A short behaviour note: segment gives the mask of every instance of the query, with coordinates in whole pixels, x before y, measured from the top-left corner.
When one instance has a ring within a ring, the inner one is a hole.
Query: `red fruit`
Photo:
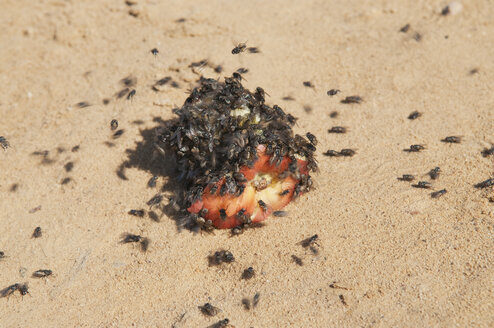
[[[240,170],[248,181],[245,184],[245,188],[243,192],[239,197],[228,193],[222,196],[219,195],[219,191],[225,180],[224,178],[216,183],[217,189],[216,193],[212,194],[210,192],[213,185],[206,187],[202,196],[202,200],[194,202],[187,210],[191,213],[198,213],[204,208],[208,210],[204,217],[207,220],[211,220],[215,227],[221,229],[232,228],[243,224],[242,215],[238,215],[239,212],[250,218],[252,222],[260,222],[264,220],[273,212],[281,209],[285,206],[292,200],[294,191],[299,181],[291,176],[280,179],[279,175],[287,169],[291,161],[288,157],[284,157],[279,166],[269,163],[271,156],[265,154],[265,147],[261,145],[257,149],[258,155],[258,159],[252,168],[246,167],[242,167]],[[307,162],[301,159],[297,159],[299,170],[301,174],[307,174]],[[225,213],[220,212],[224,209]]]

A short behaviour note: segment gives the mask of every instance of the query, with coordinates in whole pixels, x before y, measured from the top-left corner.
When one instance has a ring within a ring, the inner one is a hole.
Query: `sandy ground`
[[[481,157],[480,151],[494,143],[494,8],[490,1],[464,1],[462,12],[440,16],[446,1],[311,1],[140,1],[131,8],[122,1],[3,0],[0,4],[0,134],[8,139],[12,147],[0,152],[0,249],[7,256],[0,261],[0,288],[27,281],[31,294],[23,297],[18,293],[0,300],[1,327],[206,327],[227,316],[234,327],[493,327],[494,321],[494,204],[489,202],[493,190],[476,190],[473,185],[493,176],[493,159]],[[160,158],[153,158],[149,143],[156,120],[173,118],[171,109],[182,104],[197,77],[187,65],[202,58],[225,68],[221,75],[206,67],[202,74],[220,79],[242,66],[248,68],[245,85],[252,89],[260,85],[270,94],[267,101],[300,118],[295,132],[310,131],[319,138],[318,155],[320,170],[315,176],[317,189],[288,206],[289,217],[268,219],[265,226],[232,238],[227,230],[198,234],[178,230],[175,222],[164,215],[159,222],[127,215],[129,209],[149,208],[145,204],[169,178],[160,176],[157,188],[146,187],[151,175],[170,171]],[[443,198],[431,199],[429,190],[416,189],[396,178],[408,172],[428,182],[427,172],[438,165],[442,171],[432,190],[448,189]],[[153,240],[145,254],[135,246],[118,244],[122,232],[139,233]],[[207,256],[219,248],[230,249],[237,259],[232,265],[208,267]],[[119,81],[130,74],[137,78],[136,95],[132,100],[114,97],[122,87]],[[316,233],[320,236],[319,256],[303,249],[298,242]],[[245,42],[262,50],[260,54],[231,55],[234,43]],[[325,150],[357,148],[354,158],[329,158],[321,155]],[[223,311],[213,319],[203,316],[197,308],[208,301]],[[154,81],[170,75],[180,88],[166,86],[157,93],[150,88]],[[257,308],[245,311],[240,300],[258,292],[261,296]],[[36,269],[52,269],[55,275],[44,280],[30,277]],[[359,94],[365,101],[358,105],[340,104],[341,98]],[[114,140],[109,122],[117,118],[124,133]],[[327,129],[334,125],[348,126],[347,135],[327,134]],[[258,275],[249,281],[239,279],[244,269],[253,266]],[[419,154],[401,151],[412,144],[425,144],[428,148]],[[439,141],[449,135],[463,136],[462,144],[446,144]],[[406,118],[415,109],[424,115],[413,122]],[[30,238],[35,226],[42,226],[42,238]],[[325,94],[332,87],[342,91],[332,98]],[[300,256],[305,265],[295,265],[290,255]],[[310,80],[316,88],[305,88],[301,82]],[[86,101],[92,106],[80,108],[74,104]],[[398,31],[408,22],[411,28],[405,33]],[[330,111],[339,111],[338,118],[329,118]],[[161,52],[155,57],[149,51],[156,47]],[[296,101],[283,101],[283,96],[292,96]],[[70,172],[63,166],[72,161]]]

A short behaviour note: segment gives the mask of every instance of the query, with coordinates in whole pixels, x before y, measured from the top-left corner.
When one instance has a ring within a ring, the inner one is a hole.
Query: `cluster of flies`
[[[237,197],[243,194],[247,180],[239,169],[243,167],[253,167],[258,158],[257,148],[263,144],[272,164],[279,165],[284,158],[288,157],[292,163],[281,176],[293,176],[300,182],[295,186],[294,197],[310,190],[312,181],[309,175],[300,175],[296,155],[306,158],[308,171],[314,171],[318,168],[314,156],[316,140],[293,134],[292,127],[296,122],[296,118],[286,113],[277,104],[272,107],[265,104],[265,91],[258,86],[254,93],[242,87],[240,72],[230,77],[225,78],[225,82],[201,77],[198,86],[191,91],[183,106],[174,110],[178,117],[175,121],[168,122],[157,130],[156,147],[163,153],[168,150],[175,155],[178,166],[178,180],[184,183],[184,190],[173,198],[173,207],[183,219],[183,225],[191,227],[197,226],[209,232],[213,229],[211,220],[206,219],[207,208],[196,214],[191,214],[186,209],[196,201],[201,200],[204,190],[209,187],[209,193],[223,196],[230,194]],[[250,215],[242,208],[236,215],[242,225],[233,229],[232,234],[238,234],[251,225]],[[220,209],[220,216],[226,217],[226,209]],[[265,209],[266,204],[260,200],[259,207]],[[282,210],[274,214],[280,216],[286,215]],[[221,180],[225,182],[221,185],[217,184]]]

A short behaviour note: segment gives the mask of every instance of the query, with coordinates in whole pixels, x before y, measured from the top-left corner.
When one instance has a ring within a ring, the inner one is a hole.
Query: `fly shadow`
[[[126,170],[132,168],[136,168],[157,176],[166,178],[165,182],[158,193],[146,203],[152,208],[156,207],[160,209],[162,213],[175,221],[179,230],[183,228],[191,229],[195,228],[190,219],[189,213],[177,204],[181,204],[187,187],[184,183],[176,178],[179,174],[176,159],[174,154],[168,150],[157,147],[156,142],[157,131],[171,123],[175,122],[176,119],[165,121],[158,117],[154,117],[153,121],[159,124],[149,129],[139,130],[143,141],[137,141],[134,148],[125,150],[127,157],[119,166],[116,171],[116,175],[123,180],[129,180],[126,174]],[[162,201],[168,199],[168,204],[164,205]]]

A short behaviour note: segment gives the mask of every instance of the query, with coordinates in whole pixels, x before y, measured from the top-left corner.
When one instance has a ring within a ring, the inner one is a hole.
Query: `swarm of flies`
[[[225,78],[224,82],[202,77],[198,81],[199,85],[191,91],[183,106],[174,110],[177,119],[163,124],[156,132],[156,148],[163,153],[167,150],[175,156],[178,169],[178,180],[184,187],[184,191],[174,196],[174,206],[177,210],[181,225],[191,228],[197,226],[208,231],[212,229],[211,221],[204,218],[205,213],[190,214],[187,210],[193,203],[202,198],[203,191],[208,187],[211,193],[217,193],[221,196],[228,195],[241,196],[247,182],[239,176],[240,168],[253,165],[257,159],[257,145],[265,145],[276,166],[287,156],[294,164],[289,166],[282,175],[294,175],[300,182],[297,186],[297,195],[309,191],[313,183],[308,174],[301,176],[298,169],[297,156],[304,157],[307,161],[308,173],[317,170],[317,163],[314,156],[317,139],[310,133],[305,138],[292,132],[292,128],[296,123],[297,119],[277,105],[269,106],[265,103],[266,92],[258,86],[253,93],[242,86],[240,73],[235,72],[233,76]],[[232,231],[232,234],[239,234],[246,228],[250,226],[249,217],[239,213],[240,221],[244,222],[242,226]],[[239,44],[232,53],[239,53],[247,49],[246,44]],[[220,186],[216,183],[223,179],[225,182]],[[343,152],[342,157],[350,154]]]

